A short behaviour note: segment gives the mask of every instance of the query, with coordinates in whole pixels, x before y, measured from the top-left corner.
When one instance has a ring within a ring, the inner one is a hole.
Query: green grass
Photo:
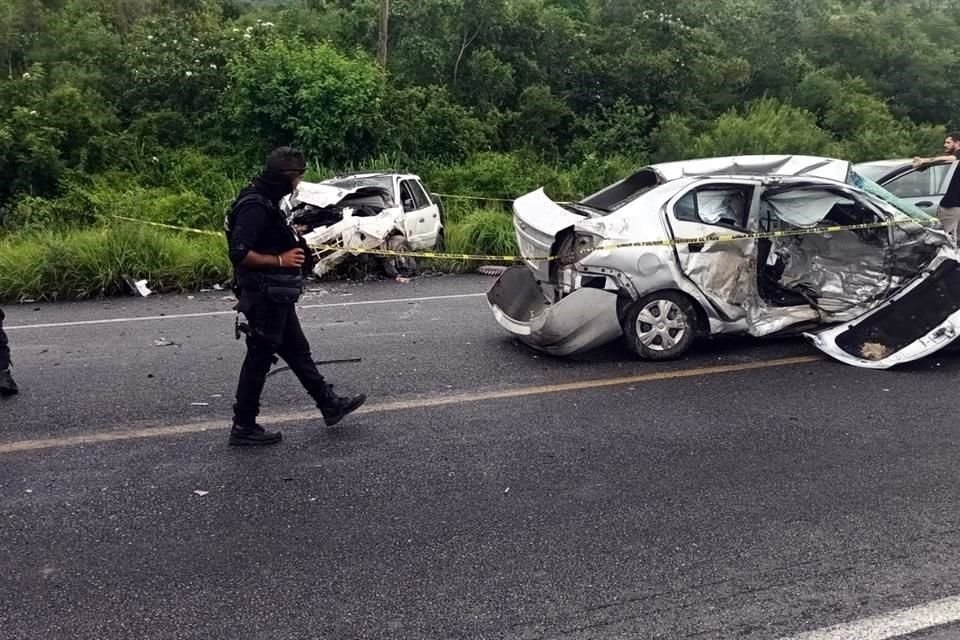
[[[457,223],[450,224],[446,232],[447,252],[477,255],[516,255],[518,250],[511,215],[503,211],[492,209],[476,209],[464,215]]]
[[[30,231],[0,236],[0,301],[85,299],[130,293],[124,278],[147,279],[152,290],[159,292],[184,291],[226,281],[231,276],[224,239],[216,236],[206,236],[140,226],[135,223],[116,222],[112,224],[80,230]],[[500,209],[475,208],[462,214],[457,222],[448,225],[446,230],[447,252],[476,255],[516,255],[517,247],[510,214]],[[420,269],[448,272],[464,272],[484,263],[497,263],[496,261],[420,260]]]
[[[153,291],[176,291],[189,290],[229,279],[230,271],[224,240],[213,236],[188,235],[124,224],[73,231],[56,231],[36,232],[0,237],[0,301],[80,299],[114,295],[129,291],[124,278],[147,279]]]

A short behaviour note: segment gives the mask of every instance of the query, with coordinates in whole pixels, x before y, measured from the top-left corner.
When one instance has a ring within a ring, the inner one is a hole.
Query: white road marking
[[[235,315],[235,310],[182,314],[113,318],[93,320],[38,324],[22,325],[14,325],[3,327],[6,331],[101,325],[176,319],[181,319]],[[404,303],[423,302],[484,297],[486,293],[473,293],[471,294],[453,294],[449,295],[364,301],[357,301],[308,305],[298,305],[298,309],[317,309]]]
[[[921,605],[855,621],[808,632],[781,640],[886,640],[900,637],[928,629],[954,623],[960,622],[960,596],[953,596]]]

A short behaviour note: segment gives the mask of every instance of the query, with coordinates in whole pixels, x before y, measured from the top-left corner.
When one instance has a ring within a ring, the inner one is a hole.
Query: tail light
[[[560,266],[565,267],[580,261],[597,248],[601,242],[601,238],[591,234],[585,233],[572,232],[567,234],[561,242],[557,254],[557,261]]]

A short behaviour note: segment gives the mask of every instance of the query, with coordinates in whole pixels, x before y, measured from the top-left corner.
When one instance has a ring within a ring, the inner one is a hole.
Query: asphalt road
[[[565,361],[536,355],[514,345],[494,322],[481,295],[493,280],[475,276],[326,286],[304,299],[301,316],[318,358],[363,358],[323,369],[341,392],[369,392],[369,407],[337,429],[325,429],[289,371],[269,379],[263,419],[285,431],[285,442],[274,449],[239,450],[226,447],[232,393],[244,349],[232,337],[232,316],[225,292],[73,304],[30,304],[6,307],[20,396],[0,404],[0,639],[610,638],[782,638],[960,595],[960,440],[957,435],[960,352],[950,352],[895,371],[870,372],[826,360],[802,340],[722,340],[701,344],[686,360],[661,364],[635,362],[615,347]],[[943,640],[960,636],[948,624],[908,636]]]

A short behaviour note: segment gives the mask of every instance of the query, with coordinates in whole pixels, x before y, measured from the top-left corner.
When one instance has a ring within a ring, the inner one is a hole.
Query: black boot
[[[229,444],[233,446],[250,446],[269,445],[276,444],[282,441],[282,433],[278,431],[274,432],[268,431],[258,424],[254,424],[250,426],[242,426],[234,423],[231,430],[229,440]]]
[[[318,404],[327,426],[331,427],[335,425],[348,415],[360,407],[366,401],[366,395],[362,394],[351,397],[341,397],[336,395],[333,391],[333,385],[328,384],[325,388],[324,395]]]
[[[18,394],[19,392],[18,388],[12,377],[9,368],[7,369],[0,370],[0,395],[5,396],[10,396]]]

